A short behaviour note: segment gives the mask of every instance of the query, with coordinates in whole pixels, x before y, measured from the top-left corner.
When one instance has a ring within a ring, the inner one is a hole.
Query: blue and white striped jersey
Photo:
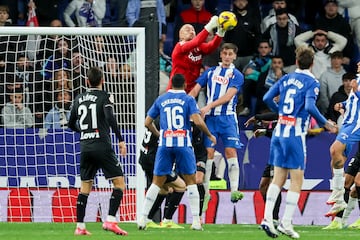
[[[147,113],[151,118],[156,119],[160,114],[160,135],[159,142],[158,146],[175,147],[191,147],[191,131],[190,116],[196,113],[200,113],[194,98],[186,94],[185,90],[174,90],[170,89],[168,92],[158,97],[153,104]]]
[[[233,87],[240,91],[242,86],[244,82],[244,78],[242,73],[236,69],[233,63],[229,68],[225,68],[221,66],[212,67],[208,69],[197,79],[197,83],[201,85],[201,87],[207,87],[207,104],[215,101],[224,95],[229,88]],[[208,115],[216,116],[219,115],[229,115],[234,114],[238,100],[236,94],[228,103],[224,104],[212,109]]]
[[[310,114],[308,110],[311,108],[316,109],[316,113],[315,118],[323,123],[326,119],[319,113],[315,105],[316,100],[318,96],[320,84],[309,70],[303,70],[297,69],[297,70],[284,76],[274,84],[264,96],[264,100],[270,107],[275,106],[278,108],[279,118],[278,123],[273,133],[273,136],[287,138],[293,136],[300,136],[306,134],[309,126],[310,118]],[[276,96],[280,96],[277,105],[272,101]]]
[[[353,124],[355,128],[354,129],[356,130],[360,128],[360,117],[359,113],[360,109],[360,100],[359,102],[360,96],[360,91],[355,92],[352,90],[349,95],[347,100],[346,100],[344,105],[345,111],[343,120],[343,124]],[[359,87],[360,85],[360,75],[358,74],[356,80]]]

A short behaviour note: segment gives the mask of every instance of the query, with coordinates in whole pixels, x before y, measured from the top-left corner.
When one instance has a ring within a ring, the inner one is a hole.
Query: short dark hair
[[[352,72],[347,72],[342,75],[342,79],[343,81],[348,79],[353,80],[351,79],[356,79],[356,74]]]
[[[177,88],[183,88],[185,83],[185,79],[183,75],[181,74],[175,74],[172,79],[172,87]]]
[[[275,14],[276,16],[284,14],[288,14],[288,10],[285,8],[280,8],[275,10]]]
[[[313,63],[314,55],[314,50],[311,48],[307,46],[303,45],[303,46],[298,47],[295,52],[296,52],[296,57],[297,63],[299,68],[303,70],[304,69],[309,69]]]
[[[91,87],[95,87],[99,85],[103,77],[103,73],[101,69],[98,67],[92,67],[88,70],[87,75],[87,77],[89,81]]]
[[[271,42],[267,39],[262,38],[262,40],[261,38],[258,44],[259,47],[261,43],[267,43],[270,48],[272,48],[272,46]]]
[[[332,53],[331,52],[330,57],[331,59],[336,58],[341,58],[342,59],[343,57],[343,53],[340,51],[336,51]]]
[[[233,49],[236,54],[238,50],[238,48],[235,44],[231,43],[223,43],[221,46],[220,51],[224,50],[225,49]]]

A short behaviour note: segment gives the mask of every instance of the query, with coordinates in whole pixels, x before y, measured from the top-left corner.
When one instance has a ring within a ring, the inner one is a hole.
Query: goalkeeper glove
[[[219,37],[224,37],[224,36],[226,32],[226,30],[225,30],[219,26],[216,33]]]
[[[218,16],[213,16],[210,20],[204,27],[208,32],[210,32],[214,29],[218,27]]]

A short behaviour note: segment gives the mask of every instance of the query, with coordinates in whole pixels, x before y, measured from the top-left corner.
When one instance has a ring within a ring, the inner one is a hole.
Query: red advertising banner
[[[13,188],[11,189],[0,189],[0,221],[4,222],[8,221],[15,222],[76,222],[76,201],[78,190],[74,189],[34,190],[23,188]],[[264,203],[262,197],[258,191],[246,191],[244,199],[235,204],[230,201],[230,192],[211,190],[211,198],[208,209],[202,220],[207,224],[259,224],[262,218],[264,209]],[[294,224],[307,225],[327,225],[331,220],[323,215],[331,208],[325,203],[331,192],[325,191],[302,191],[298,206],[294,216]],[[95,191],[90,194],[86,214],[85,221],[90,222],[100,221],[105,218],[108,210],[108,201],[111,191]],[[184,197],[177,211],[174,216],[174,221],[181,223],[191,223],[192,218],[187,197]],[[118,218],[121,221],[136,221],[136,214],[126,214],[126,209],[131,203],[123,201]],[[355,209],[350,217],[349,223],[356,220],[359,215],[359,210]],[[283,192],[283,201],[280,211],[280,217],[284,209],[285,203],[286,192]],[[134,194],[134,190],[128,190],[125,194]],[[132,204],[133,206],[136,200],[134,197]]]

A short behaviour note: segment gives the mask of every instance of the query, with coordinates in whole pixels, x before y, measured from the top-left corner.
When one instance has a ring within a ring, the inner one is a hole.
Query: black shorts
[[[175,181],[177,179],[178,175],[175,171],[172,171],[171,174],[166,175],[167,178],[166,179],[165,183],[169,183]]]
[[[355,156],[352,158],[351,158],[350,162],[349,162],[347,167],[345,173],[350,175],[354,177],[356,176],[359,171],[360,173],[360,152],[357,152]]]
[[[82,181],[93,180],[98,170],[98,169],[102,169],[106,179],[109,179],[121,176],[124,176],[121,165],[116,156],[115,152],[111,149],[106,151],[99,151],[81,152],[80,157],[80,176]]]
[[[267,178],[272,178],[274,175],[274,166],[273,166],[269,164],[268,163],[265,167],[264,171],[263,172],[262,177]]]
[[[139,159],[139,163],[141,166],[146,175],[149,179],[152,179],[153,175],[154,166],[155,158],[155,154],[145,154],[141,152],[140,155]]]

